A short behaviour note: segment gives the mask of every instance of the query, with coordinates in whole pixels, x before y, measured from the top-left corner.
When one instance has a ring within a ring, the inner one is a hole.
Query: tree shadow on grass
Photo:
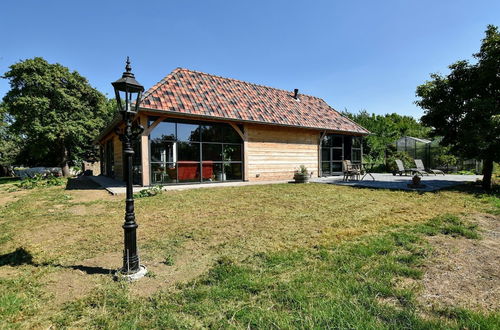
[[[63,265],[51,263],[35,263],[31,254],[23,248],[18,248],[14,251],[6,254],[0,255],[0,267],[8,265],[13,266],[29,265],[37,267],[48,267],[48,266],[60,268],[78,270],[86,273],[90,275],[100,274],[107,275],[111,274],[116,270],[99,267],[96,267],[80,265]]]
[[[463,184],[445,188],[440,191],[452,191],[464,193],[472,195],[477,198],[481,198],[487,195],[494,197],[500,198],[500,185],[493,185],[492,189],[489,191],[484,190],[479,182],[471,182]]]
[[[73,178],[69,178],[65,189],[68,190],[99,190],[103,189],[100,185],[96,183],[89,178],[85,176],[79,176],[81,177]]]

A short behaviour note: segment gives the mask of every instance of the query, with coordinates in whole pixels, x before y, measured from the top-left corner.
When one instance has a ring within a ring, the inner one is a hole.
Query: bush
[[[23,189],[32,189],[37,187],[41,187],[60,186],[65,184],[65,180],[61,177],[57,177],[52,174],[42,175],[44,174],[36,174],[31,178],[26,178],[15,184],[16,187]]]
[[[140,191],[139,192],[134,194],[134,198],[139,198],[155,196],[162,193],[163,189],[162,191],[163,186],[161,185],[156,185]]]

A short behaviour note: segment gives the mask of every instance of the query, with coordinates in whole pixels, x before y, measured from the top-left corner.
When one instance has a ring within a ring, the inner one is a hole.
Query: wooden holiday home
[[[230,181],[285,180],[292,178],[294,171],[303,164],[316,176],[339,175],[342,170],[342,160],[348,159],[355,163],[362,162],[362,151],[361,138],[368,134],[367,130],[340,114],[320,98],[302,94],[298,90],[288,91],[185,69],[178,68],[144,93],[136,119],[145,129],[134,147],[134,183],[146,186],[160,184],[204,183]],[[101,174],[122,180],[123,172],[121,142],[114,131],[120,123],[118,119],[100,134],[98,141],[101,148]]]

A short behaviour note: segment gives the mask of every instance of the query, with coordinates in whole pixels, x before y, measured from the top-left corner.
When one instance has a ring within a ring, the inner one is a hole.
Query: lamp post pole
[[[126,190],[125,221],[123,225],[124,233],[124,251],[122,272],[129,274],[138,272],[140,268],[140,260],[137,252],[136,231],[138,226],[135,219],[133,189],[133,175],[132,164],[134,152],[132,145],[133,134],[132,133],[132,120],[129,113],[124,112],[123,114],[125,125],[124,131],[121,137],[124,157],[124,175],[126,182]]]
[[[112,84],[114,88],[119,111],[121,113],[124,124],[123,129],[117,132],[122,142],[122,146],[124,158],[124,178],[126,182],[125,218],[123,226],[124,236],[123,267],[114,275],[118,278],[123,278],[131,281],[136,280],[144,276],[147,272],[146,268],[140,264],[140,260],[137,247],[137,225],[135,217],[133,191],[133,172],[132,165],[134,152],[132,143],[144,130],[142,126],[133,127],[133,119],[138,112],[141,95],[144,88],[136,81],[132,72],[129,59],[127,58],[126,70],[123,74],[121,78]],[[132,95],[136,95],[135,104],[132,104]]]

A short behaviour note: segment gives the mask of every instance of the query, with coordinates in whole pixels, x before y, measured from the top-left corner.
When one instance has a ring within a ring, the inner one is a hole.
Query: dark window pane
[[[352,140],[352,147],[355,148],[361,148],[361,141],[362,141],[360,137],[353,137]]]
[[[361,162],[361,150],[359,149],[353,149],[352,152],[352,157],[351,161],[354,162]]]
[[[174,163],[161,164],[155,163],[151,163],[151,178],[152,184],[171,183],[176,181],[177,175],[176,171],[176,167]]]
[[[217,144],[203,143],[202,146],[202,160],[221,161],[222,161],[222,144]]]
[[[225,163],[224,165],[225,179],[228,180],[241,180],[242,178],[242,164],[240,163]]]
[[[223,156],[224,156],[224,160],[229,161],[241,161],[242,158],[241,153],[241,145],[226,145],[225,143],[224,147]]]
[[[341,136],[336,135],[332,135],[332,147],[342,147],[343,145],[343,137]]]
[[[340,162],[332,162],[332,172],[342,172],[342,163]]]
[[[151,140],[151,162],[176,162],[175,155],[175,148],[176,142],[165,142],[161,140]]]
[[[342,149],[338,149],[332,148],[332,160],[342,160]]]
[[[241,137],[240,136],[231,126],[226,124],[226,125],[223,126],[223,141],[227,143],[241,143],[242,141]]]
[[[211,125],[205,125],[201,126],[202,128],[202,141],[205,142],[222,142],[223,140],[223,129],[222,125],[218,124],[213,124]]]
[[[200,144],[198,143],[180,142],[177,143],[178,146],[177,151],[178,155],[178,160],[181,161],[195,161],[199,162],[200,160]]]
[[[330,162],[322,162],[321,167],[322,165],[322,174],[325,175],[330,175]]]
[[[322,146],[325,147],[331,147],[331,136],[327,135],[325,135],[322,140],[321,143]]]
[[[176,137],[175,132],[175,123],[167,122],[161,122],[156,126],[150,134],[151,141],[152,140],[161,140],[165,141],[169,140],[171,141],[175,141]]]
[[[196,124],[192,124],[178,123],[177,126],[177,137],[179,141],[200,141],[200,126]]]
[[[330,148],[322,148],[321,151],[322,152],[321,155],[322,158],[320,159],[323,161],[329,161],[330,159]]]
[[[196,162],[188,161],[179,161],[178,164],[178,176],[179,182],[199,182],[200,180],[200,163]]]
[[[209,182],[222,181],[223,181],[223,175],[222,166],[224,166],[220,163],[214,163],[210,161],[207,161],[202,163],[202,175],[203,181]]]

